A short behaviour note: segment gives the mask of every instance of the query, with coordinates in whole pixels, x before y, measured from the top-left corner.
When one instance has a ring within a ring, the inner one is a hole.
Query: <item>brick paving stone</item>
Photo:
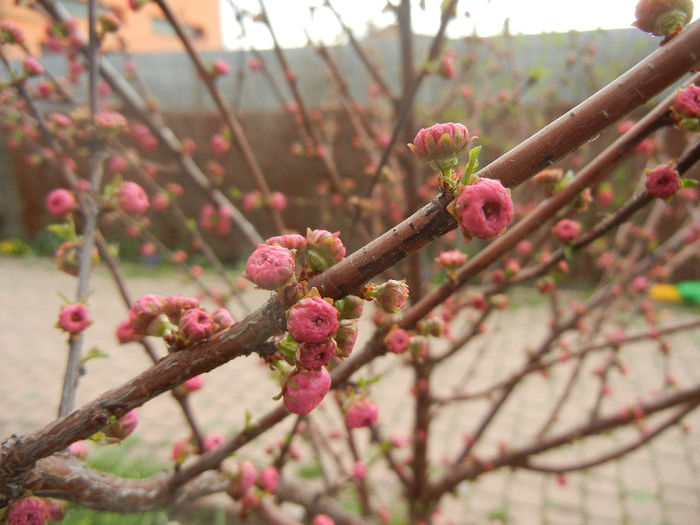
[[[678,504],[668,506],[666,510],[667,522],[673,525],[697,525],[700,521],[700,512],[697,506],[689,506]]]
[[[663,486],[663,500],[667,505],[680,504],[692,506],[696,506],[700,513],[700,494],[696,485],[690,486],[680,486],[668,483]]]
[[[549,525],[583,525],[585,520],[579,509],[570,509],[555,507],[546,507],[544,512],[545,516],[545,522]]]
[[[623,513],[622,505],[618,495],[599,492],[594,494],[588,492],[586,495],[584,505],[587,514],[593,517],[598,517],[621,520]]]
[[[514,505],[512,504],[507,506],[509,520],[508,525],[523,525],[538,524],[542,522],[542,509],[538,506],[531,506],[520,504]]]

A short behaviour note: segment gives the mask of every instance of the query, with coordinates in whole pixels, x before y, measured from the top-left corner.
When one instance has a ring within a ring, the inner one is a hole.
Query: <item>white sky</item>
[[[448,25],[448,37],[454,38],[470,34],[476,29],[478,35],[487,36],[499,33],[506,18],[510,18],[510,30],[514,33],[566,32],[570,30],[582,31],[599,29],[628,28],[634,20],[634,13],[637,0],[461,0],[458,5],[458,17]],[[308,5],[323,6],[323,0],[264,0],[267,9],[280,42],[285,47],[303,47],[307,40],[303,29],[307,27],[313,39],[319,39],[329,45],[337,42],[342,32],[333,14],[326,8],[317,8],[312,19]],[[352,28],[355,35],[360,38],[367,34],[370,24],[381,27],[393,22],[393,14],[382,12],[383,0],[330,0],[341,15],[345,24]],[[419,9],[417,0],[413,15],[414,28],[418,33],[434,34],[439,26],[441,0],[423,0],[427,9]],[[240,31],[228,4],[230,0],[221,0],[225,45],[230,48],[241,48]],[[250,39],[246,44],[261,48],[271,47],[269,36],[262,24],[251,24],[246,27]],[[252,12],[258,12],[258,0],[233,0],[237,5],[248,9]]]

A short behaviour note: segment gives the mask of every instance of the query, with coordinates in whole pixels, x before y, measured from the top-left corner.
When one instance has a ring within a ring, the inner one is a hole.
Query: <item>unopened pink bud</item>
[[[183,387],[189,394],[202,388],[204,384],[204,379],[202,375],[197,375],[183,382]]]
[[[237,477],[233,485],[233,492],[234,496],[239,498],[246,494],[250,488],[254,486],[258,475],[256,466],[250,461],[245,460],[238,464],[238,468]]]
[[[44,74],[45,70],[41,63],[37,59],[33,57],[29,56],[24,59],[23,66],[24,74],[28,76],[39,76]]]
[[[85,459],[88,454],[88,447],[84,441],[77,441],[68,446],[68,450],[71,454],[81,459]]]
[[[333,337],[337,344],[338,355],[341,357],[348,357],[351,353],[356,342],[359,331],[359,326],[357,320],[353,319],[345,319],[340,321],[339,327]]]
[[[291,280],[294,275],[294,258],[291,252],[286,248],[276,245],[266,245],[260,244],[249,258],[246,265],[246,277],[262,289],[270,290],[274,290],[281,287]]]
[[[676,115],[681,118],[700,118],[700,86],[693,84],[691,84],[677,93],[673,101],[671,108]]]
[[[215,327],[215,331],[219,331],[225,328],[231,327],[235,324],[235,320],[227,309],[223,308],[218,308],[212,315],[214,321]]]
[[[131,215],[142,215],[149,207],[149,200],[147,195],[141,186],[133,182],[125,181],[121,185],[117,191],[117,195],[119,200],[119,205],[122,210]]]
[[[502,233],[514,217],[514,209],[510,193],[498,180],[484,178],[475,183],[464,186],[457,197],[450,205],[449,210],[457,220],[464,236],[485,239],[493,237]]]
[[[329,516],[325,514],[317,514],[312,521],[312,525],[335,525],[335,523],[333,519]]]
[[[692,19],[693,11],[693,5],[692,0],[640,0],[637,5],[635,13],[636,20],[633,25],[644,31],[657,36],[663,36],[675,34],[679,30]]]
[[[285,234],[287,235],[276,236],[269,238],[265,241],[265,244],[270,245],[276,245],[281,246],[290,250],[295,250],[300,251],[305,249],[307,244],[306,238],[298,234]]]
[[[359,319],[362,315],[364,304],[364,300],[357,296],[353,295],[349,295],[335,301],[334,302],[334,306],[339,312],[339,319]]]
[[[330,389],[331,383],[330,373],[323,367],[317,370],[300,370],[293,373],[286,382],[283,393],[285,406],[289,411],[298,415],[305,415],[312,411],[323,399]]]
[[[221,155],[228,151],[229,147],[229,143],[223,135],[219,134],[216,134],[211,137],[210,142],[210,147],[212,151],[216,155]]]
[[[224,443],[226,439],[224,435],[219,433],[214,434],[207,435],[204,441],[203,445],[205,453],[219,446]]]
[[[211,66],[211,71],[212,75],[217,76],[227,75],[230,71],[230,66],[224,61],[220,59],[215,59]]]
[[[334,339],[330,339],[321,343],[300,343],[297,348],[296,359],[296,364],[301,368],[312,370],[320,368],[328,364],[336,351],[336,343]]]
[[[457,162],[458,157],[466,150],[471,140],[467,129],[463,124],[449,122],[451,123],[437,124],[420,130],[415,137],[413,143],[408,146],[416,157],[420,160],[427,163],[436,169],[443,170],[452,168]]]
[[[465,254],[458,250],[451,250],[449,251],[442,251],[436,259],[437,264],[448,270],[453,270],[461,266],[466,262],[467,258]]]
[[[317,296],[302,298],[288,310],[287,319],[287,329],[294,340],[309,343],[321,343],[333,335],[339,327],[338,312],[330,303]]]
[[[353,475],[356,479],[361,480],[365,479],[368,469],[366,463],[359,461],[355,461],[353,465]]]
[[[270,493],[275,493],[276,490],[279,484],[279,475],[278,471],[274,466],[270,465],[261,470],[258,479],[257,483],[260,488]]]
[[[409,289],[405,281],[389,280],[384,283],[369,291],[369,295],[376,298],[376,306],[381,310],[387,313],[397,313],[404,307],[409,296]]]
[[[110,424],[103,428],[103,432],[109,437],[122,440],[129,436],[131,434],[138,424],[138,415],[136,409],[133,409],[114,422],[115,423]]]
[[[312,272],[320,272],[329,268],[344,258],[346,253],[346,249],[339,238],[340,232],[332,233],[326,230],[313,230],[308,229],[306,238],[307,242],[306,255],[307,265]]]
[[[161,297],[157,295],[151,294],[142,297],[136,300],[130,309],[129,314],[129,322],[136,332],[145,333],[148,326],[159,314],[163,312],[164,303]]]
[[[376,422],[378,415],[378,406],[370,400],[365,398],[354,398],[351,402],[345,413],[345,422],[348,428],[351,429],[370,426]]]

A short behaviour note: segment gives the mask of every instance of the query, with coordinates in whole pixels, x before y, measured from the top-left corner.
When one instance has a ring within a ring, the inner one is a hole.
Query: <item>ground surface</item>
[[[520,470],[490,473],[473,484],[464,484],[442,504],[443,523],[483,524],[507,515],[509,524],[650,524],[691,525],[700,523],[700,410],[686,419],[693,430],[687,435],[678,427],[671,428],[655,441],[620,460],[569,476],[567,486],[561,487],[553,477]],[[58,272],[47,260],[0,258],[0,326],[4,327],[0,343],[0,436],[30,432],[55,418],[66,353],[65,337],[54,326],[61,301],[59,294],[74,297],[76,279]],[[523,359],[522,349],[535,346],[544,334],[548,307],[532,294],[521,293],[493,324],[489,333],[478,344],[439,370],[432,387],[435,394],[448,394],[464,384],[474,391],[503,376]],[[252,359],[234,361],[206,375],[205,388],[191,396],[195,412],[206,433],[219,432],[230,435],[243,426],[247,410],[255,418],[277,404],[272,398],[279,390],[269,379],[269,372]],[[113,328],[127,313],[105,269],[99,267],[91,282],[89,302],[95,321],[86,333],[86,348],[96,346],[110,357],[88,361],[78,392],[79,405],[144,370],[150,363],[138,345],[117,346]],[[565,368],[546,379],[539,376],[527,379],[494,423],[477,453],[489,455],[501,440],[514,447],[525,442],[553,401],[567,376]],[[172,442],[188,434],[181,414],[170,396],[162,396],[139,409],[139,424],[133,451],[167,466]],[[612,374],[612,394],[604,400],[603,413],[611,413],[639,396],[646,397],[663,385],[660,359],[651,342],[625,347],[622,354],[629,369],[627,376]],[[378,401],[383,429],[408,433],[412,420],[409,393],[411,373],[393,356],[377,360],[366,375],[382,373],[385,378],[372,388],[372,396]],[[453,404],[435,419],[429,452],[441,469],[440,459],[454,453],[483,413],[484,402]],[[671,369],[681,388],[700,382],[700,335],[697,331],[673,337]],[[134,297],[149,293],[194,295],[197,289],[169,275],[165,279],[144,271],[128,280]],[[611,437],[602,437],[549,456],[551,463],[596,455],[636,435],[634,430]],[[565,410],[554,431],[579,421],[590,405],[590,394],[597,384],[592,378],[575,391],[576,403]],[[290,417],[264,439],[241,450],[240,456],[262,463],[267,458],[263,448],[280,440],[291,423]],[[397,508],[392,496],[394,478],[372,467],[369,476],[381,505]],[[337,409],[326,401],[313,417],[337,426]],[[253,290],[245,296],[250,305],[261,303],[267,296]],[[677,318],[697,315],[697,311],[675,309],[664,314]],[[592,359],[585,373],[587,378],[599,361]],[[478,355],[480,366],[474,375],[469,370]],[[357,432],[361,446],[367,441],[365,431]],[[244,313],[233,306],[234,315],[241,319]],[[311,453],[302,450],[301,465]]]

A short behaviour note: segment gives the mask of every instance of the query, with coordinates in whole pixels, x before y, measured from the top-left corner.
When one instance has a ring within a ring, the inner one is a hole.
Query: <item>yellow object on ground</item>
[[[682,297],[677,287],[671,284],[653,284],[649,291],[649,297],[654,300],[674,302],[681,302]]]

